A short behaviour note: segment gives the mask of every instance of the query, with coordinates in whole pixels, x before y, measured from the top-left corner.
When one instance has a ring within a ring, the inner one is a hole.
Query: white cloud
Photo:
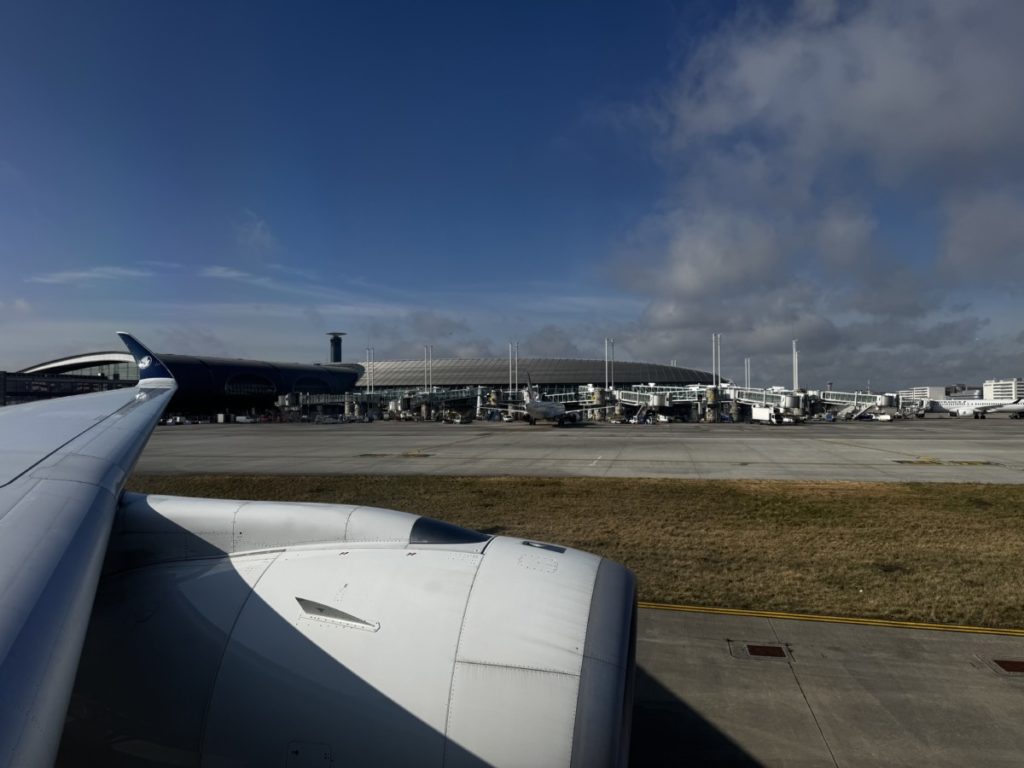
[[[948,226],[942,265],[959,275],[973,275],[976,279],[1005,281],[1004,268],[1011,265],[1024,265],[1024,198],[1002,190],[991,190],[953,199],[948,202],[946,208]]]
[[[313,271],[302,269],[280,264],[268,264],[267,269],[287,275],[300,278],[310,282],[316,282],[321,278]]]
[[[0,311],[7,309],[9,307],[11,312],[24,315],[32,312],[32,307],[29,302],[22,298],[15,298],[12,302],[8,303],[4,301],[0,300]]]
[[[257,252],[268,252],[277,249],[277,239],[271,231],[268,223],[254,212],[248,209],[244,213],[244,220],[236,226],[236,240],[245,249]]]
[[[855,202],[838,201],[823,208],[817,230],[816,245],[824,262],[833,267],[855,269],[860,265],[872,263],[872,243],[877,224],[873,217],[867,212],[863,206]]]
[[[817,164],[845,153],[867,162],[868,169],[889,180],[908,173],[982,173],[999,165],[1008,149],[1015,151],[1018,163],[1024,143],[1019,127],[1024,119],[1024,104],[1016,75],[1024,61],[1024,50],[1018,45],[1024,7],[1006,2],[941,3],[907,0],[899,3],[871,2],[834,24],[806,25],[798,12],[789,22],[773,24],[743,19],[706,43],[692,60],[667,105],[672,118],[673,145],[683,147],[707,139],[754,131],[778,141],[788,161]]]
[[[945,364],[949,377],[971,378],[962,367],[975,359],[968,349],[999,357],[997,338],[1010,339],[1022,325],[1022,310],[996,324],[985,311],[984,281],[1024,262],[1024,197],[1017,186],[1024,167],[1024,97],[1017,72],[1024,71],[1024,46],[1018,45],[1024,6],[1006,2],[949,3],[868,1],[858,4],[799,2],[785,18],[745,9],[697,47],[668,88],[655,101],[625,109],[624,125],[643,119],[672,184],[659,209],[639,224],[617,253],[620,277],[649,304],[622,342],[634,357],[702,360],[712,331],[726,333],[734,364],[749,354],[767,359],[780,380],[787,378],[789,339],[799,338],[811,373],[837,379],[912,375],[916,365],[934,372]]]
[[[48,273],[37,275],[27,278],[25,282],[48,284],[68,284],[101,280],[109,281],[150,277],[155,273],[149,270],[136,269],[113,266],[98,266],[83,270],[73,270]]]
[[[246,272],[223,266],[216,265],[208,267],[202,269],[199,274],[200,277],[235,280],[251,279],[252,275]]]
[[[545,325],[528,335],[520,345],[520,355],[530,357],[558,357],[577,358],[586,357],[575,340],[563,327],[552,325]]]

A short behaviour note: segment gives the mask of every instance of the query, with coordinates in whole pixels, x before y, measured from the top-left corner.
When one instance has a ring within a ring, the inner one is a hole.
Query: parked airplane
[[[538,420],[545,420],[555,422],[560,426],[564,426],[567,420],[575,422],[576,416],[583,409],[568,411],[563,403],[544,400],[542,395],[534,389],[531,381],[523,391],[524,403],[524,409],[528,422],[534,426]]]
[[[141,370],[137,387],[0,409],[0,766],[155,765],[625,765],[628,754],[635,634],[635,590],[632,572],[606,559],[556,545],[479,533],[412,514],[360,506],[195,499],[123,493],[123,485],[176,386],[166,367],[132,336],[121,334]]]
[[[988,411],[990,413],[1002,413],[1009,414],[1010,418],[1016,419],[1020,419],[1024,418],[1024,398],[1019,398],[1014,401]]]
[[[1024,398],[1020,398],[1015,401],[967,399],[954,399],[932,400],[928,401],[927,411],[931,412],[948,413],[951,417],[972,416],[976,419],[985,418],[987,413],[1008,413],[1014,418],[1020,418],[1024,411]]]
[[[581,413],[592,410],[598,410],[611,407],[606,405],[599,408],[580,408],[568,410],[563,403],[545,400],[536,389],[528,376],[528,385],[522,390],[523,406],[506,406],[502,407],[492,406],[484,409],[499,410],[506,413],[510,411],[524,415],[529,424],[534,425],[539,421],[551,421],[560,426],[576,421]]]

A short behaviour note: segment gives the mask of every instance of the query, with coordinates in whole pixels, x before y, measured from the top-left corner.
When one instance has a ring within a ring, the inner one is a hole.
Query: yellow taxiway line
[[[875,619],[831,616],[780,612],[721,608],[697,606],[664,604],[640,601],[637,607],[658,610],[775,619],[781,619],[895,628],[916,629],[1024,637],[1024,629],[996,628]]]

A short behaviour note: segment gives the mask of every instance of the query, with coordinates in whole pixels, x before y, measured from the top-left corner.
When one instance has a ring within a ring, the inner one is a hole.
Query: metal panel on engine
[[[335,760],[344,763],[346,754],[362,764],[399,765],[441,765],[444,758],[448,701],[457,643],[466,601],[482,555],[462,552],[393,550],[359,547],[288,551],[262,577],[236,624],[218,676],[208,715],[204,756],[212,764],[229,755],[244,762],[266,762],[269,755],[280,755],[283,763],[288,743],[299,741],[329,744]],[[459,754],[459,747],[449,746],[449,754]]]
[[[513,538],[496,538],[489,545],[467,607],[465,625],[459,647],[459,661],[539,669],[578,675],[586,636],[592,593],[600,558],[584,552],[547,545],[541,547]]]

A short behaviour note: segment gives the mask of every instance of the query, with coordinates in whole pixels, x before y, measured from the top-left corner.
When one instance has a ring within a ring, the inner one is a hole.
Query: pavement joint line
[[[670,611],[774,619],[780,619],[897,628],[998,635],[1016,637],[1024,637],[1024,629],[976,627],[978,626],[942,624],[865,618],[831,616],[782,612],[667,604],[642,601],[638,601],[638,608]]]
[[[790,654],[784,651],[785,660],[810,716],[829,755],[835,768],[839,767],[838,761],[818,718],[816,713],[808,698],[797,670],[793,664]],[[776,640],[780,646],[784,645],[779,635],[775,623],[769,618],[768,623]]]

